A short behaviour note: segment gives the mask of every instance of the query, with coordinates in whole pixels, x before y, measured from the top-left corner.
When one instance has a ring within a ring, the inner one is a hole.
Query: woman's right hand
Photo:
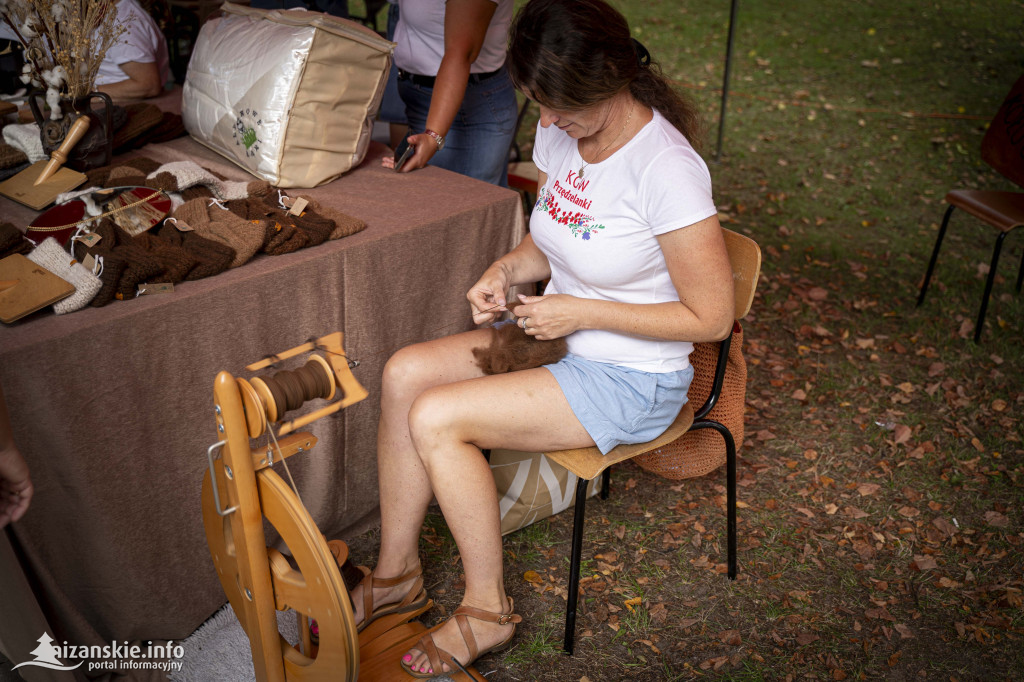
[[[467,294],[471,307],[474,324],[483,324],[494,320],[507,310],[505,306],[511,285],[511,274],[506,266],[499,260],[489,267],[478,281],[472,286]]]

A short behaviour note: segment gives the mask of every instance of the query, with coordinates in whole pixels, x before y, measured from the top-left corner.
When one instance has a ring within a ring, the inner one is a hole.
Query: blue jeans
[[[480,82],[470,80],[461,106],[445,139],[445,147],[432,157],[430,164],[494,184],[507,187],[507,170],[510,148],[514,134],[517,115],[517,105],[514,88],[506,71]],[[405,105],[411,133],[424,132],[433,89],[420,86],[406,80],[398,80],[399,93]]]

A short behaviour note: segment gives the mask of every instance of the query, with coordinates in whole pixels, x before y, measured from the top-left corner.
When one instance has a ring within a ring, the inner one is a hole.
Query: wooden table
[[[14,662],[26,661],[44,627],[57,640],[80,646],[139,640],[184,639],[225,602],[206,545],[200,510],[200,485],[206,466],[206,448],[216,440],[212,393],[213,378],[221,369],[243,376],[245,364],[335,330],[344,331],[346,352],[361,363],[355,374],[371,397],[310,427],[320,442],[313,452],[288,460],[306,507],[327,537],[349,537],[378,523],[375,447],[381,370],[390,353],[407,344],[472,328],[465,293],[486,267],[520,241],[525,230],[518,194],[433,167],[402,175],[379,167],[387,148],[374,142],[364,163],[335,182],[307,191],[318,200],[367,222],[366,231],[283,256],[262,256],[241,267],[210,278],[176,285],[172,294],[147,296],[58,316],[44,311],[0,330],[0,380],[7,397],[16,441],[30,464],[36,494],[27,515],[7,531],[16,560],[0,546],[0,650]],[[189,138],[144,148],[141,153],[163,163],[188,157],[232,179],[248,179],[245,173]],[[0,214],[22,227],[36,214],[0,198]],[[27,595],[21,570],[34,591]]]

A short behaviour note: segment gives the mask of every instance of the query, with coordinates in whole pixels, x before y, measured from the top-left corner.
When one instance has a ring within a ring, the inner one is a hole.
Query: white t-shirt
[[[444,32],[445,0],[407,0],[399,2],[399,21],[395,30],[394,40],[396,44],[394,55],[395,64],[400,68],[411,73],[428,76],[436,76],[444,53]],[[507,43],[507,34],[513,14],[513,0],[491,0],[497,7],[489,25],[480,53],[470,68],[471,73],[488,73],[498,70],[505,62]]]
[[[169,57],[166,42],[154,19],[133,0],[119,0],[117,7],[116,25],[123,26],[127,29],[107,52],[98,70],[95,85],[102,85],[126,80],[129,76],[117,65],[131,61],[142,63],[157,62],[162,82],[167,83],[170,78]],[[17,40],[16,34],[4,22],[0,22],[0,39]]]
[[[100,65],[95,82],[98,86],[127,80],[128,76],[118,65],[128,62],[149,63],[156,62],[162,83],[166,84],[170,77],[168,50],[165,39],[153,18],[134,0],[119,0],[117,7],[117,15],[116,24],[127,28],[117,41],[108,51]]]
[[[530,221],[531,237],[550,262],[551,278],[545,294],[562,293],[584,298],[643,304],[679,301],[656,235],[689,226],[716,214],[708,168],[686,139],[656,110],[653,119],[620,149],[603,162],[586,165],[583,180],[577,176],[582,163],[576,141],[555,126],[537,127],[533,159],[538,168],[547,174],[547,181],[540,193]],[[693,343],[655,339],[604,330],[580,330],[567,337],[569,351],[587,359],[658,373],[686,369]]]

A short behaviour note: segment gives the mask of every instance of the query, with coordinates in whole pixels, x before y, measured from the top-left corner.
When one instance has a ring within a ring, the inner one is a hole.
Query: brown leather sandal
[[[417,610],[428,603],[428,595],[423,587],[422,572],[423,567],[419,566],[411,571],[401,576],[384,579],[375,577],[372,571],[366,571],[361,582],[363,589],[363,607],[364,619],[357,627],[357,632],[361,632],[366,627],[379,618],[390,614],[405,613]],[[415,581],[403,599],[399,602],[390,603],[374,608],[372,591],[374,587],[381,588],[393,587],[414,579]]]
[[[440,649],[433,642],[432,631],[425,634],[413,648],[423,652],[427,655],[432,672],[427,673],[415,671],[403,660],[400,665],[409,674],[417,678],[426,679],[449,674],[457,669],[466,672],[465,667],[470,665],[483,655],[504,650],[509,646],[516,630],[516,624],[522,621],[522,617],[514,613],[514,605],[512,597],[507,597],[509,613],[494,613],[471,607],[461,606],[453,614],[469,653],[468,661],[460,662],[448,652]],[[482,651],[478,650],[476,640],[468,622],[469,618],[502,625],[513,624],[512,631],[507,638],[497,644]],[[443,664],[447,664],[450,669],[447,673],[443,671]]]

